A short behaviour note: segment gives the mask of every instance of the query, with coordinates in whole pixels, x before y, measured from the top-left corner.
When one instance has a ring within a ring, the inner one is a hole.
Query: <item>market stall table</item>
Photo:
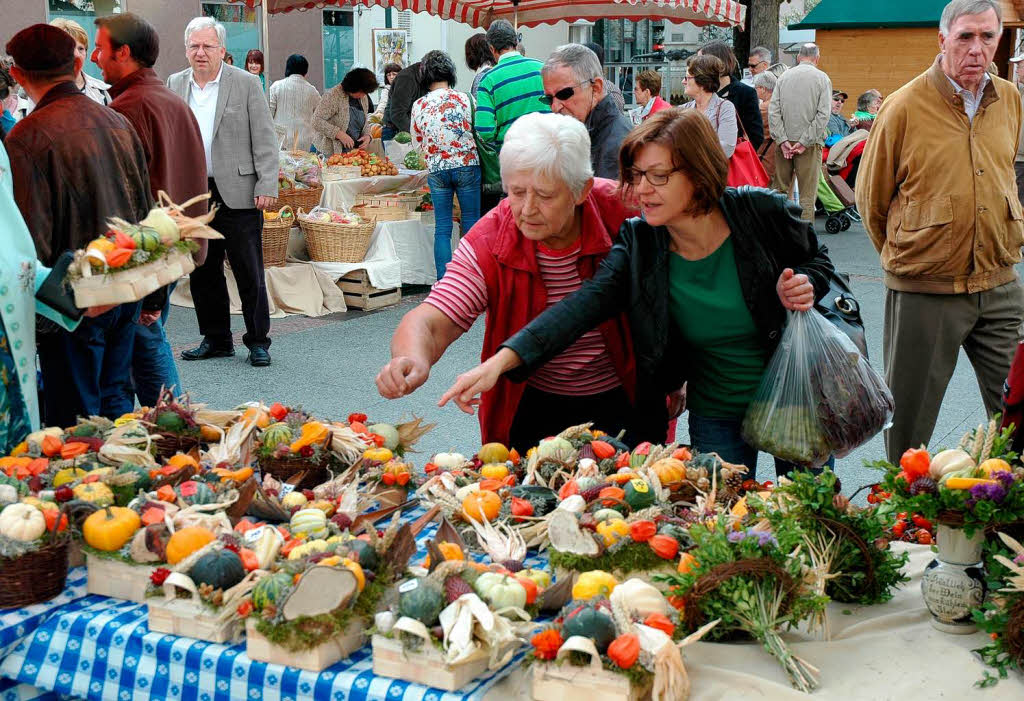
[[[340,211],[350,209],[356,202],[356,196],[363,194],[376,194],[417,190],[426,186],[427,176],[427,171],[416,171],[400,170],[398,176],[381,176],[358,178],[347,180],[328,180],[323,183],[324,189],[321,199],[321,206]]]

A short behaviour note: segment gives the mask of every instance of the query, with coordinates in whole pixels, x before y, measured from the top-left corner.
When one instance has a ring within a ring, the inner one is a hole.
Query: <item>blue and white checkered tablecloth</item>
[[[0,676],[55,693],[94,699],[132,701],[169,698],[190,701],[236,701],[242,699],[265,701],[312,699],[319,701],[477,701],[521,662],[521,655],[501,669],[453,693],[375,675],[372,670],[372,653],[369,645],[319,674],[290,667],[253,661],[246,657],[244,644],[229,646],[148,631],[146,605],[90,595],[50,617],[29,637],[20,642],[0,664]],[[437,529],[433,523],[421,532],[416,562],[425,557],[425,542]],[[543,566],[545,557],[531,557],[527,563]],[[408,514],[409,521],[418,518],[424,511],[419,509]]]

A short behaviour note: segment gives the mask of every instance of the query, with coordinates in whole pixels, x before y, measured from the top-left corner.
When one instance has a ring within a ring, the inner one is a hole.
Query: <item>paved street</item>
[[[279,401],[288,405],[301,404],[313,413],[328,417],[342,417],[359,410],[378,420],[393,421],[415,414],[439,425],[420,443],[425,455],[454,448],[471,454],[480,443],[476,420],[452,406],[439,409],[435,403],[457,374],[478,362],[483,332],[482,319],[471,331],[453,345],[433,370],[429,381],[412,396],[393,402],[380,398],[373,382],[379,367],[389,358],[389,340],[402,315],[422,300],[424,289],[420,288],[396,306],[372,313],[352,312],[313,319],[294,316],[272,321],[273,366],[254,370],[246,362],[240,339],[243,326],[240,314],[233,317],[237,357],[188,363],[178,360],[182,381],[194,400],[224,409],[248,400]],[[849,231],[834,236],[822,235],[839,270],[851,274],[853,290],[862,305],[872,362],[880,371],[884,293],[878,257],[861,227],[856,224]],[[946,395],[931,446],[935,448],[954,445],[967,429],[985,420],[980,395],[967,358],[963,353]],[[862,461],[883,458],[881,435],[836,464],[848,493],[874,480],[875,473],[862,467]],[[173,308],[167,329],[176,354],[200,340],[192,309]],[[766,480],[773,472],[765,455],[761,457],[759,477]],[[686,441],[685,420],[680,426],[680,440]],[[817,230],[824,231],[824,220],[819,218]],[[553,433],[562,427],[552,424]]]

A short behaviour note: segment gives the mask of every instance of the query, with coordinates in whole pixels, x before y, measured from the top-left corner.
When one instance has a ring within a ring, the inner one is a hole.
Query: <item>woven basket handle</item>
[[[189,598],[190,602],[199,600],[199,593],[193,580],[188,576],[179,572],[173,572],[164,580],[163,587],[165,601],[171,601],[177,598],[177,589],[182,589],[190,593]]]
[[[278,212],[279,216],[283,216],[286,210],[291,213],[293,219],[296,217],[295,212],[290,205],[286,204],[280,208]]]
[[[592,671],[596,672],[602,669],[602,663],[600,654],[593,640],[582,636],[570,636],[563,644],[558,651],[556,657],[556,662],[560,661],[573,652],[577,652],[585,654],[590,657],[590,667]]]
[[[595,505],[600,505],[600,508],[614,508],[619,505],[626,507],[627,512],[627,516],[632,512],[632,508],[627,502],[620,498],[607,496],[603,497],[598,496],[585,508],[584,513],[590,512]],[[606,504],[605,502],[611,502],[610,504]]]

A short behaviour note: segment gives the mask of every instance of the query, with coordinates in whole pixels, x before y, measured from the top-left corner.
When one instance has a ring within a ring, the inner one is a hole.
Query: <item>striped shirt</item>
[[[621,385],[600,330],[594,329],[587,332],[563,352],[538,369],[528,380],[529,385],[539,390],[557,395],[586,396],[606,392]],[[486,312],[488,300],[486,282],[472,245],[460,245],[454,253],[443,278],[435,284],[425,301],[438,309],[464,330],[469,330],[477,317]],[[540,274],[547,291],[547,307],[552,306],[580,288],[582,284],[578,269],[579,244],[573,250],[554,251],[538,244],[536,254]]]
[[[500,148],[508,128],[520,116],[535,112],[549,112],[550,108],[539,100],[544,93],[540,70],[543,64],[537,60],[525,58],[514,50],[501,56],[497,64],[484,75],[475,96],[477,100],[475,122],[476,131],[484,141],[493,142]]]

